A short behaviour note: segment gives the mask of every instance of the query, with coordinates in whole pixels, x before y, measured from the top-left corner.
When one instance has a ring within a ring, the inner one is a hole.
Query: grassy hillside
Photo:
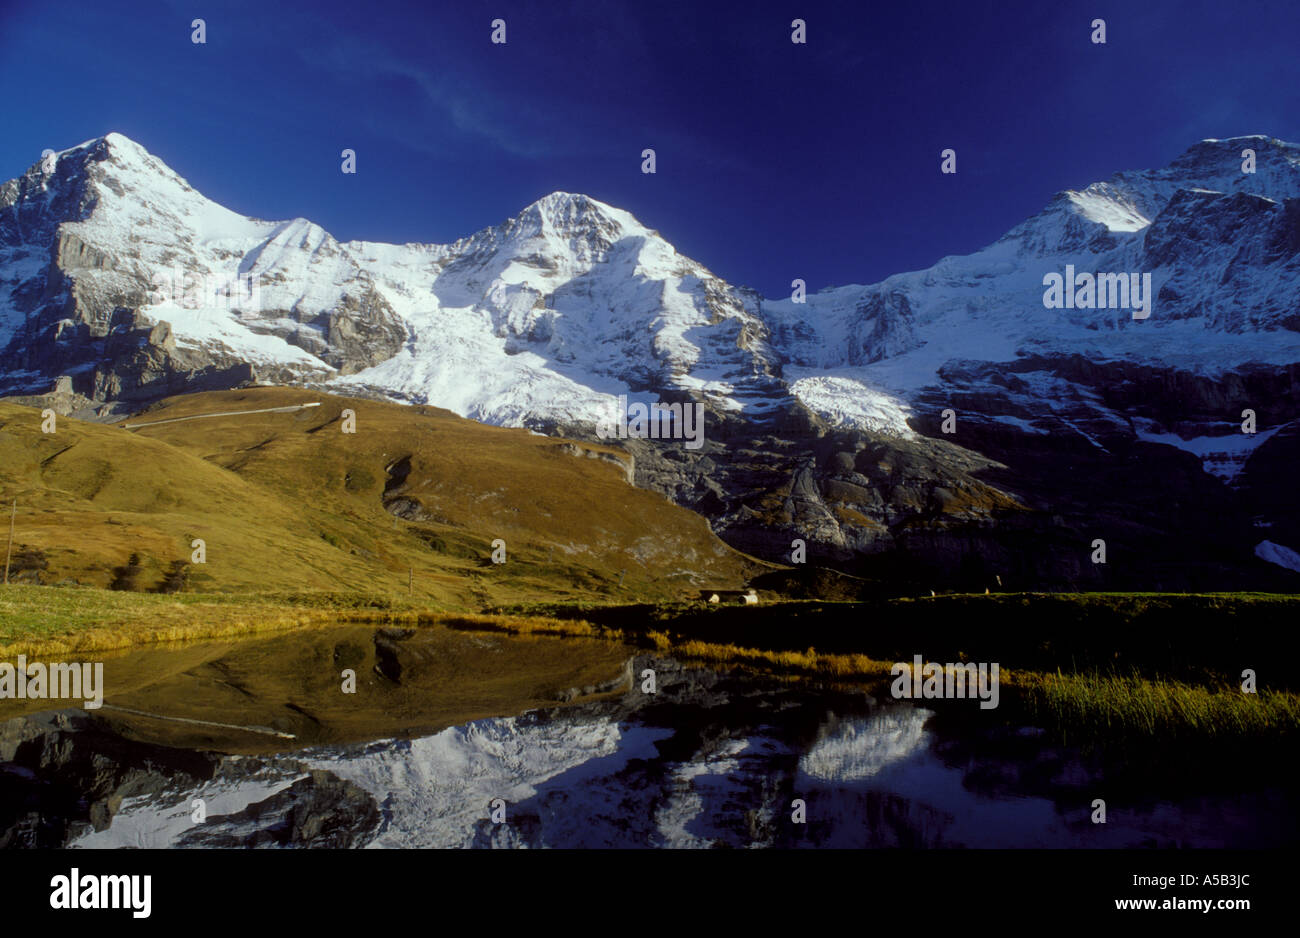
[[[18,499],[14,570],[19,581],[163,592],[327,591],[406,596],[409,569],[414,568],[413,599],[459,609],[542,598],[617,601],[682,596],[696,584],[737,585],[764,566],[724,546],[701,518],[629,483],[614,451],[463,420],[444,410],[337,397],[299,389],[255,388],[180,396],[161,402],[126,424],[321,402],[313,409],[190,420],[132,429],[59,418],[56,433],[42,434],[39,410],[0,401],[0,500]],[[191,564],[191,541],[199,537],[206,543],[206,564]],[[492,564],[493,540],[506,541],[506,564]],[[356,433],[342,433],[342,410],[354,410]]]

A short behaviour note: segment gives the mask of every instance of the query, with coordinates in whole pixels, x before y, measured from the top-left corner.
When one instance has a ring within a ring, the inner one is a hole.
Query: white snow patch
[[[998,415],[987,418],[992,421],[1015,427],[1023,432],[1044,435],[1048,435],[1049,431],[1040,428],[1036,426],[1028,420],[1020,417],[1009,415]]]
[[[173,847],[184,834],[194,829],[192,800],[202,799],[208,819],[237,813],[288,788],[306,774],[305,773],[272,778],[258,777],[235,781],[217,778],[184,795],[178,802],[162,796],[144,796],[125,799],[106,829],[85,834],[71,843],[72,847],[97,849],[126,847],[147,849]]]
[[[1143,441],[1174,446],[1200,458],[1206,471],[1228,483],[1234,481],[1255,449],[1282,427],[1251,433],[1232,433],[1221,436],[1201,436],[1184,439],[1176,434],[1153,432],[1149,429],[1137,429],[1137,437]],[[1147,428],[1152,424],[1146,422]]]
[[[830,374],[821,376],[807,376],[793,381],[790,386],[791,392],[808,408],[833,426],[850,427],[892,434],[909,439],[915,438],[915,434],[906,422],[911,410],[909,405],[899,397],[874,388],[860,380],[843,375]]]

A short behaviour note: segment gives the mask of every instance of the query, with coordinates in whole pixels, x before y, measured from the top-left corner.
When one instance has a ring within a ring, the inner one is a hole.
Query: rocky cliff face
[[[1260,541],[1295,536],[1279,465],[1295,453],[1300,353],[1300,147],[1264,136],[1202,141],[1162,170],[1130,171],[1058,196],[1041,212],[980,252],[870,285],[841,287],[794,299],[768,299],[718,278],[626,212],[578,194],[552,193],[503,223],[449,245],[341,243],[305,218],[280,223],[245,218],[209,201],[139,145],[114,133],[43,160],[0,190],[0,393],[39,395],[66,378],[65,389],[107,416],[179,390],[294,382],[444,407],[489,422],[592,438],[615,400],[699,403],[706,409],[706,443],[699,451],[665,440],[623,440],[636,481],[706,515],[731,544],[784,561],[802,540],[809,559],[898,583],[978,586],[1222,586],[1272,584],[1293,574],[1255,557]],[[1135,320],[1130,308],[1044,305],[1044,277],[1069,271],[1150,274],[1150,316]],[[1095,538],[1106,539],[1120,562],[1089,560]],[[1241,150],[1257,151],[1256,173],[1241,172]]]

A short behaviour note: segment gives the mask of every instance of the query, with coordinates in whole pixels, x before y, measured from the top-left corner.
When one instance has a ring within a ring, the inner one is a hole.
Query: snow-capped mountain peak
[[[505,220],[448,245],[341,242],[307,219],[272,222],[243,217],[209,201],[139,144],[113,132],[64,151],[5,186],[0,201],[0,247],[12,280],[8,296],[0,295],[0,344],[41,344],[65,314],[52,314],[43,266],[52,258],[66,275],[59,282],[96,335],[123,306],[169,326],[176,345],[227,366],[238,362],[449,407],[463,414],[501,423],[559,424],[595,420],[618,394],[698,397],[720,410],[759,416],[795,396],[829,421],[906,434],[910,400],[955,360],[1007,361],[1052,349],[1165,361],[1175,354],[1189,366],[1300,356],[1291,322],[1299,274],[1284,252],[1295,216],[1286,201],[1300,195],[1300,147],[1264,135],[1200,141],[1162,169],[1124,173],[1061,193],[1041,212],[983,250],[875,284],[822,291],[803,304],[761,298],[723,282],[628,212],[580,193],[552,191]],[[1127,310],[1044,309],[1042,277],[1068,264],[1087,270],[1151,271],[1158,292],[1155,314],[1138,335]],[[158,298],[157,277],[178,272],[218,285],[197,303]],[[49,381],[39,354],[8,374],[10,388]],[[1221,273],[1215,278],[1188,279],[1192,254]],[[1145,336],[1181,328],[1176,350]],[[1227,338],[1280,329],[1266,344]],[[1231,242],[1244,229],[1256,238],[1246,253]],[[1255,151],[1255,173],[1242,172],[1244,149]],[[1203,323],[1193,342],[1184,325]]]

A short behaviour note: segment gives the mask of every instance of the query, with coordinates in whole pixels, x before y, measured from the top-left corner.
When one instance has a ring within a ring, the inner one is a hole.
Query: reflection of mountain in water
[[[951,739],[926,724],[931,712],[908,705],[877,706],[863,696],[698,669],[651,657],[631,664],[656,668],[660,691],[652,697],[631,689],[620,697],[469,722],[414,739],[322,745],[292,753],[224,757],[113,738],[98,719],[77,711],[17,718],[0,727],[1,842],[16,845],[71,843],[82,846],[661,847],[1249,846],[1287,843],[1294,839],[1296,803],[1280,792],[1194,798],[1175,804],[1111,794],[1090,765],[1035,731],[985,728]],[[1091,800],[1109,795],[1107,825],[1089,823]],[[791,823],[791,802],[805,800],[807,824]],[[495,798],[506,802],[506,824],[489,820]],[[194,823],[195,798],[203,801],[207,819]]]

